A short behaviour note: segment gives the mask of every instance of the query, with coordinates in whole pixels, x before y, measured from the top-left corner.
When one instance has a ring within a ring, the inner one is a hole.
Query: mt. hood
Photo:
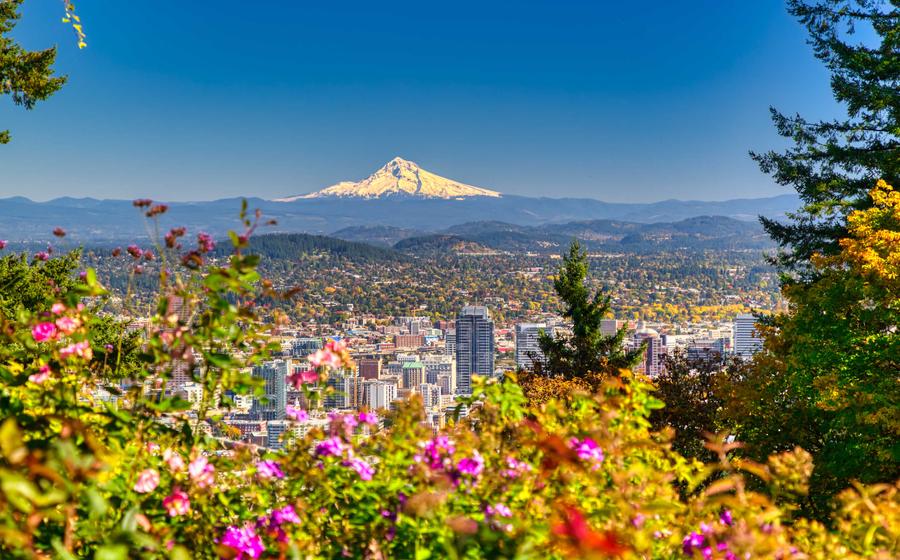
[[[457,182],[434,174],[421,168],[415,163],[396,157],[382,167],[369,177],[358,182],[346,181],[309,194],[278,199],[274,202],[293,202],[298,200],[331,197],[346,197],[370,199],[390,197],[407,197],[437,199],[450,199],[474,197],[500,197],[502,193]]]

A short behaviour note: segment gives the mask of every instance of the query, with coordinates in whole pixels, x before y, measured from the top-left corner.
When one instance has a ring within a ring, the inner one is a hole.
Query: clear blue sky
[[[358,180],[398,154],[447,177],[512,194],[589,197],[612,201],[650,201],[671,198],[710,200],[789,193],[759,172],[746,151],[783,146],[769,122],[768,106],[817,118],[839,115],[828,90],[828,75],[806,45],[804,29],[787,15],[781,0],[648,0],[641,3],[599,0],[406,2],[388,1],[343,2],[160,0],[151,1],[85,0],[78,2],[90,46],[78,52],[70,29],[60,22],[61,1],[26,0],[16,36],[29,48],[60,45],[59,69],[71,79],[61,92],[29,113],[0,97],[0,128],[11,128],[14,143],[0,148],[0,196],[24,195],[39,201],[60,196],[194,200],[239,196],[275,197],[312,191],[344,179]]]

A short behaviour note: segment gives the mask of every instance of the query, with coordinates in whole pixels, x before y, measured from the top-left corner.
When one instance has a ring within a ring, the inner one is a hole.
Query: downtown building
[[[756,317],[751,314],[741,314],[734,319],[733,336],[734,342],[733,346],[735,354],[744,359],[749,359],[762,348],[762,341],[756,329],[757,321]]]
[[[456,352],[457,374],[456,393],[463,395],[470,395],[472,391],[472,375],[492,376],[494,372],[494,324],[486,307],[480,306],[466,306],[460,312],[456,321]]]
[[[515,329],[516,345],[515,357],[517,367],[522,370],[533,371],[534,361],[539,361],[544,358],[539,345],[540,334],[547,329],[547,325],[543,323],[521,323],[516,325]]]
[[[292,360],[284,360],[280,359],[265,362],[258,366],[253,367],[252,372],[253,377],[261,378],[264,382],[264,395],[260,398],[255,398],[250,410],[250,419],[255,420],[281,420],[285,418],[287,395],[287,377],[292,371]]]

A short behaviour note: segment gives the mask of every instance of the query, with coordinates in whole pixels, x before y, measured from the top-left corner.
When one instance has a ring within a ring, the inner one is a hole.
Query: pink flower
[[[143,252],[137,245],[133,244],[127,247],[126,250],[134,259],[140,259],[143,254]]]
[[[57,319],[55,322],[56,327],[65,335],[71,335],[80,325],[80,320],[69,317],[64,316]]]
[[[188,494],[176,487],[173,490],[171,494],[165,498],[162,503],[168,514],[171,517],[188,514],[190,511],[190,502]]]
[[[368,412],[360,412],[358,416],[359,422],[365,424],[374,425],[378,423],[378,417],[376,413],[370,411]]]
[[[215,243],[212,237],[208,234],[204,232],[200,232],[197,236],[198,247],[199,251],[204,252],[212,252],[215,248]]]
[[[306,371],[298,371],[294,372],[288,376],[288,382],[291,383],[294,387],[299,388],[304,384],[317,383],[319,379],[318,373],[314,370],[308,370]]]
[[[89,361],[93,356],[92,349],[87,341],[81,341],[83,342],[73,343],[59,350],[61,359],[67,360],[73,357],[78,357]]]
[[[604,459],[604,455],[602,450],[592,438],[586,438],[582,440],[573,437],[569,442],[571,447],[575,450],[579,459],[593,463],[593,470],[599,468]]]
[[[341,456],[345,450],[345,446],[340,438],[336,436],[333,436],[317,444],[315,450],[316,455],[323,456]]]
[[[361,480],[367,481],[371,480],[375,472],[372,466],[363,459],[356,457],[352,457],[342,463],[343,465],[348,467],[357,472]]]
[[[484,461],[477,449],[473,454],[471,458],[462,458],[457,465],[457,469],[459,473],[469,475],[473,477],[478,477],[483,472],[484,466]]]
[[[284,507],[273,511],[270,517],[272,523],[279,525],[286,523],[293,523],[298,524],[302,522],[291,504]]]
[[[33,327],[31,332],[34,340],[39,343],[49,340],[55,337],[57,333],[57,328],[53,323],[47,322],[42,322]]]
[[[4,249],[7,246],[8,242],[7,240],[0,240],[0,250]]]
[[[508,456],[506,459],[507,468],[500,473],[507,478],[516,478],[522,474],[531,471],[532,469],[531,465],[523,461],[518,460],[512,456]]]
[[[49,366],[45,364],[40,367],[37,373],[33,374],[29,376],[29,381],[40,384],[47,380],[50,376],[51,371]]]
[[[154,442],[148,442],[145,447],[146,447],[147,452],[151,454],[152,455],[159,455],[160,445]]]
[[[425,462],[430,468],[435,470],[449,467],[451,463],[450,458],[455,449],[453,441],[445,435],[440,435],[426,442],[420,442],[419,445],[422,449],[422,453],[414,455],[415,462]]]
[[[285,474],[281,469],[278,462],[271,460],[263,460],[256,463],[257,474],[261,479],[265,480],[273,478],[284,478]]]
[[[323,365],[326,365],[336,369],[341,366],[341,358],[326,347],[327,348],[317,350],[316,352],[308,356],[308,361],[315,367],[319,367]]]
[[[44,251],[36,252],[33,256],[34,261],[45,261],[49,260],[49,253]]]
[[[495,516],[508,517],[512,517],[512,512],[509,507],[502,503],[499,503],[492,506],[488,505],[485,509],[485,514],[491,517]]]
[[[264,550],[264,546],[261,539],[251,527],[246,526],[241,528],[233,526],[229,526],[226,530],[220,542],[223,545],[231,548],[237,552],[234,560],[243,560],[247,558],[255,559],[259,558]]]
[[[304,422],[308,420],[309,416],[307,411],[301,408],[294,407],[289,405],[290,406],[286,406],[286,415],[291,418],[299,422]]]
[[[58,303],[54,303],[51,307],[51,312],[54,314],[59,315],[63,314],[66,310],[67,309],[65,305],[63,303],[57,302]]]
[[[215,471],[214,466],[210,464],[205,456],[201,455],[195,459],[189,464],[188,469],[189,475],[191,479],[199,488],[205,488],[212,485],[215,481]]]
[[[183,458],[177,451],[167,448],[163,453],[162,457],[167,464],[169,468],[173,473],[182,471],[184,469],[185,465]]]
[[[134,490],[139,493],[149,493],[156,489],[160,480],[160,474],[154,469],[147,469],[138,474],[138,479],[134,486]]]

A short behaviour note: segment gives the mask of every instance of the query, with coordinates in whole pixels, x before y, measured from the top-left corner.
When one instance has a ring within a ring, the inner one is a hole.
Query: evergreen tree
[[[815,253],[834,254],[839,251],[838,240],[846,236],[845,217],[851,210],[867,208],[872,204],[867,194],[878,179],[900,185],[900,25],[900,0],[788,0],[788,10],[806,26],[816,56],[831,72],[831,86],[835,99],[846,107],[847,117],[839,120],[813,122],[798,115],[791,117],[772,109],[773,121],[779,134],[794,141],[785,152],[750,153],[764,172],[772,175],[779,184],[793,186],[805,204],[787,224],[761,217],[765,229],[784,249],[777,263],[792,271],[808,270],[808,258]],[[865,43],[857,40],[856,30],[876,38]]]
[[[536,364],[539,374],[569,378],[583,377],[589,374],[617,374],[619,370],[633,367],[640,359],[643,349],[626,351],[623,346],[626,329],[621,329],[613,335],[604,335],[601,331],[601,322],[610,311],[610,297],[601,291],[592,295],[592,291],[587,285],[588,262],[586,254],[581,248],[577,241],[573,241],[554,282],[554,287],[564,307],[563,316],[572,322],[572,334],[553,336],[546,333],[540,334],[539,345],[544,357]]]
[[[0,95],[10,95],[14,103],[31,110],[38,101],[44,100],[60,89],[67,78],[54,75],[52,67],[56,57],[56,48],[51,48],[39,51],[29,51],[24,49],[9,36],[20,16],[17,10],[24,0],[2,0],[0,4]],[[8,143],[10,139],[9,130],[0,130],[0,144]]]

